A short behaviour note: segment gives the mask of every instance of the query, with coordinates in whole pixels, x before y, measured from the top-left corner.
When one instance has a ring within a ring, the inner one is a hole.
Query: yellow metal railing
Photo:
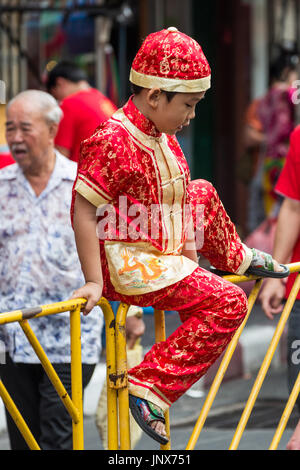
[[[80,450],[84,449],[83,416],[82,377],[81,344],[81,330],[80,311],[86,299],[77,299],[31,308],[1,313],[0,316],[0,325],[15,322],[19,323],[55,389],[72,419],[73,433],[73,450]],[[70,397],[29,324],[28,320],[48,315],[57,314],[70,311],[70,331],[71,353],[71,392],[72,398]],[[0,379],[0,395],[8,411],[24,438],[30,450],[40,450],[39,446],[27,425],[6,389],[2,381]],[[99,303],[104,313],[107,326],[107,333],[108,339],[111,335],[109,326],[114,320],[114,316],[111,308],[109,304],[104,298]],[[110,348],[107,359],[108,366],[115,363],[115,358],[110,356],[115,352]],[[110,401],[110,407],[109,422],[113,416],[116,403],[112,409],[112,404]],[[110,428],[114,431],[113,427],[110,422]]]
[[[72,419],[73,425],[73,450],[80,450],[84,448],[82,390],[81,361],[80,311],[86,299],[76,299],[49,305],[40,306],[35,308],[7,312],[0,314],[0,325],[12,322],[19,322],[23,330]],[[108,301],[102,298],[98,304],[102,309],[105,318],[106,344],[107,396],[108,450],[130,450],[129,404],[128,393],[126,347],[126,317],[129,305],[121,303],[115,316]],[[70,311],[71,363],[72,385],[72,399],[68,394],[29,325],[28,320],[42,316],[55,314]],[[229,275],[224,278],[231,282],[236,283],[254,280],[255,284],[248,298],[248,311],[245,319],[228,346],[207,396],[185,450],[193,450],[195,446],[239,340],[256,300],[263,281],[255,276],[245,276]],[[300,286],[300,275],[298,275],[284,308],[267,352],[260,369],[232,441],[229,449],[233,451],[237,448],[280,339],[294,303]],[[0,382],[0,396],[27,443],[30,449],[37,450],[39,446],[1,381]],[[270,447],[270,451],[276,449],[280,440],[300,390],[300,373],[286,406]],[[155,309],[154,314],[156,342],[166,340],[164,311]],[[289,265],[291,273],[300,271],[300,263],[294,263]],[[170,436],[170,428],[169,411],[165,415],[167,432]],[[169,444],[160,447],[163,451],[171,449],[171,438]]]

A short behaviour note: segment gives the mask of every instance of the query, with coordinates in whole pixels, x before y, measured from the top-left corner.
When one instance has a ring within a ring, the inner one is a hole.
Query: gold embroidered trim
[[[91,181],[85,176],[79,173],[78,178],[84,182],[90,187],[96,191],[94,192],[96,192],[107,201],[111,201],[113,199],[107,195],[100,187]]]
[[[128,386],[129,392],[136,396],[138,396],[147,400],[160,407],[164,412],[168,410],[171,403],[158,389],[155,385],[145,382],[141,382],[136,378],[129,375],[128,378],[129,379]],[[146,388],[143,384],[147,385],[153,389]],[[137,383],[129,382],[131,380]],[[156,393],[153,393],[152,390],[155,390]],[[162,396],[161,400],[158,395]],[[139,381],[141,384],[139,386]]]
[[[200,79],[189,80],[177,79],[173,79],[142,74],[132,69],[131,68],[129,80],[133,83],[144,88],[148,88],[149,89],[157,87],[165,91],[176,92],[190,93],[197,92],[203,92],[211,87],[211,75]]]
[[[244,259],[237,272],[235,273],[238,275],[243,275],[250,265],[251,261],[252,261],[253,255],[252,250],[244,244],[242,244],[245,251],[245,255]]]
[[[92,204],[97,207],[101,205],[106,204],[110,202],[110,200],[106,199],[101,196],[86,183],[81,180],[77,180],[76,184],[75,185],[75,190],[85,198]]]

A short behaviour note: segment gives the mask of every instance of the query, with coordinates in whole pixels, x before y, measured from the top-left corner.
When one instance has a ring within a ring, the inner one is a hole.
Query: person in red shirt
[[[276,186],[275,191],[284,198],[279,214],[274,246],[273,255],[279,263],[296,262],[300,262],[300,126],[297,126],[290,136],[290,146],[286,161]],[[300,292],[299,292],[288,321],[288,379],[290,392],[300,370],[299,354],[300,332]],[[262,307],[266,315],[272,320],[276,314],[282,312],[282,300],[287,298],[289,294],[295,279],[296,273],[290,275],[286,284],[277,279],[269,279],[265,281],[264,288],[260,296]],[[300,450],[300,420],[287,446],[288,450]],[[300,396],[297,403],[300,411]]]
[[[85,71],[70,62],[62,61],[55,66],[48,74],[46,81],[46,85],[48,92],[54,96],[59,102],[64,115],[60,123],[55,142],[56,148],[64,155],[77,163],[79,160],[81,142],[92,135],[97,127],[111,116],[117,108],[111,101],[98,90],[90,86]]]

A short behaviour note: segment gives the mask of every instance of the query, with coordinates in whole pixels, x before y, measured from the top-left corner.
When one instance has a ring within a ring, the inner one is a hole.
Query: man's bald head
[[[53,123],[58,125],[63,115],[62,111],[54,97],[48,93],[40,90],[27,90],[22,92],[21,92],[9,101],[6,107],[7,111],[8,111],[11,105],[18,101],[23,101],[25,105],[26,103],[28,108],[33,108],[33,110],[40,113],[47,123],[51,124]]]

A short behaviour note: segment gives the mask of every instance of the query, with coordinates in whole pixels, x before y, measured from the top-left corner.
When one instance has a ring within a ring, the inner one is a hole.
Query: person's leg
[[[155,344],[145,356],[142,363],[128,371],[129,393],[135,397],[139,397],[154,405],[159,410],[165,411],[190,387],[203,376],[224,350],[243,320],[247,312],[247,297],[240,288],[201,268],[197,268],[192,275],[168,289],[169,294],[159,301],[155,302],[155,293],[153,293],[153,308],[164,310],[178,310],[183,324],[164,341]],[[150,425],[158,434],[165,436],[165,427],[163,422],[153,419]],[[140,402],[144,408],[143,415],[147,420],[150,415],[144,402]],[[133,413],[137,413],[132,403],[131,409]]]
[[[39,403],[39,398],[38,385],[40,374],[39,364],[32,364],[14,363],[7,353],[6,358],[6,363],[0,365],[0,375],[4,385],[18,409],[34,437],[39,444],[40,431],[39,412],[38,413]],[[10,445],[12,450],[29,450],[28,446],[17,426],[5,408]]]
[[[243,320],[247,312],[247,298],[243,291],[238,287],[199,267],[189,276],[168,289],[168,295],[155,302],[155,293],[153,293],[153,308],[164,310],[177,310],[183,323],[179,328],[164,341],[154,344],[150,351],[146,354],[142,363],[129,371],[129,389],[131,393],[150,400],[165,410],[174,402],[195,382],[204,374],[220,355]]]
[[[197,251],[210,261],[212,265],[220,271],[229,272],[241,275],[245,273],[252,274],[264,277],[277,277],[281,278],[289,276],[289,271],[287,267],[279,264],[273,259],[271,255],[256,249],[255,250],[243,244],[215,189],[210,183],[204,180],[195,180],[190,183],[189,188],[190,201],[192,210]]]
[[[41,437],[41,448],[44,450],[73,450],[72,427],[72,421],[70,416],[54,388],[45,372],[43,378],[40,384],[40,396],[41,394],[40,407]],[[71,371],[70,364],[54,364],[54,367],[69,395],[71,396]],[[91,379],[95,365],[91,365],[83,364],[82,369],[83,388],[85,388]]]
[[[249,267],[252,259],[252,253],[250,249],[243,244],[237,233],[235,226],[228,215],[214,187],[208,181],[202,180],[194,180],[189,184],[188,189],[193,217],[193,222],[195,233],[197,251],[210,261],[212,265],[220,270],[241,274]]]

